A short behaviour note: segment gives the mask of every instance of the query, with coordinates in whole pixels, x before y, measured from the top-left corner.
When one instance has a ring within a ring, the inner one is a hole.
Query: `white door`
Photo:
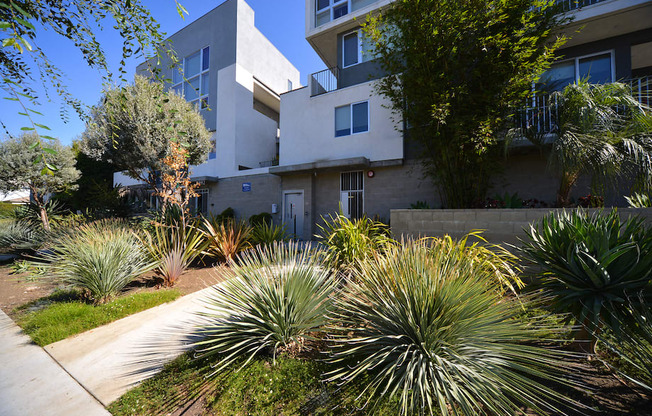
[[[342,214],[347,218],[351,219],[350,208],[350,193],[347,191],[343,191],[341,192],[340,201],[340,205],[342,210]]]
[[[288,232],[292,234],[297,238],[302,238],[303,234],[304,207],[303,192],[289,192],[284,195],[284,223]]]

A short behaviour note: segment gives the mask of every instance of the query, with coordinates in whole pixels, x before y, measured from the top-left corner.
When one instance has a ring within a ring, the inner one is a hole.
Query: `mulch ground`
[[[0,309],[11,317],[13,310],[19,306],[52,294],[56,290],[66,287],[53,279],[44,278],[30,279],[26,274],[13,274],[7,264],[0,265]],[[213,267],[193,267],[186,271],[176,283],[174,287],[184,295],[199,291],[222,281],[227,266],[217,265]],[[162,282],[154,273],[148,273],[126,287],[124,293],[132,293],[158,290]]]

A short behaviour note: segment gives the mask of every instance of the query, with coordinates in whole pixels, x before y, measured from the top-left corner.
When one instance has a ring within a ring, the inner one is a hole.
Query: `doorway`
[[[285,225],[287,231],[292,234],[298,239],[302,239],[303,235],[304,209],[304,195],[303,191],[284,191],[283,218],[283,222]]]

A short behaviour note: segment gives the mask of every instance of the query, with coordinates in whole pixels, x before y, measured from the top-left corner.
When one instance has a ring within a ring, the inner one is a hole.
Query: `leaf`
[[[47,162],[45,164],[46,168],[47,168],[53,172],[58,171],[58,168],[55,166]]]
[[[51,130],[50,128],[44,125],[38,123],[34,123],[36,126],[46,130]]]
[[[43,147],[42,150],[47,153],[55,155],[57,154],[57,151],[54,149],[46,147]]]
[[[21,127],[21,130],[24,131],[33,131],[36,130],[32,127]]]
[[[0,21],[0,29],[5,29],[11,27],[10,23],[2,21]]]
[[[185,7],[182,5],[177,1],[176,3],[177,11],[180,16],[184,21],[185,19],[184,13],[188,15],[190,15],[189,14]]]

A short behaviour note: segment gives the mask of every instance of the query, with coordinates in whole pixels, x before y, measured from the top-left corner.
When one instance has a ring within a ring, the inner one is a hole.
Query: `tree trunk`
[[[49,224],[49,220],[47,214],[46,208],[44,204],[39,204],[40,213],[40,217],[43,225],[43,228],[47,231],[51,231],[50,225]]]

